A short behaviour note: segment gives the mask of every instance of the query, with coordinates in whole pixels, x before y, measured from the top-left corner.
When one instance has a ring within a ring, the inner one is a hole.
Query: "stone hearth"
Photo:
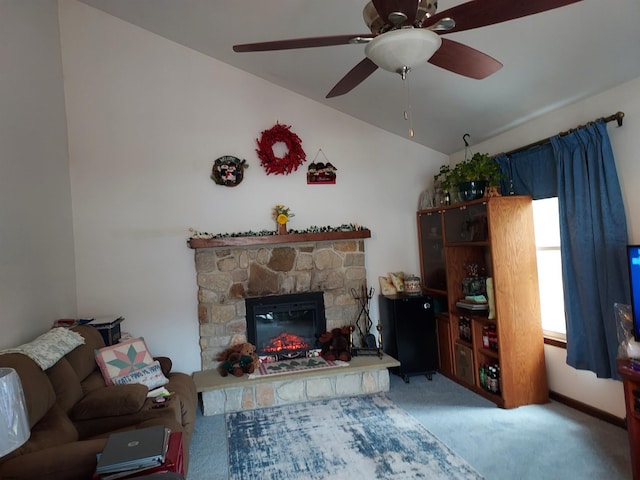
[[[214,370],[195,372],[194,379],[202,400],[202,411],[205,416],[325,399],[377,393],[389,390],[389,368],[399,366],[400,362],[384,354],[381,358],[374,356],[365,356],[355,357],[349,362],[349,366],[249,379],[246,375],[242,377],[222,377]]]

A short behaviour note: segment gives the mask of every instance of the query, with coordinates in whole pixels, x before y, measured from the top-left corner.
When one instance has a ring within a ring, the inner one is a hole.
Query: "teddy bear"
[[[218,370],[221,376],[226,377],[230,373],[236,377],[240,377],[247,373],[253,373],[259,364],[259,356],[255,353],[256,347],[250,343],[245,343],[233,345],[224,350],[217,356],[217,360],[221,362],[218,366]]]
[[[350,347],[350,327],[343,327],[341,328],[335,328],[328,332],[323,333],[318,339],[321,345],[321,349],[320,356],[326,360],[332,361],[335,360],[347,361],[351,360]]]

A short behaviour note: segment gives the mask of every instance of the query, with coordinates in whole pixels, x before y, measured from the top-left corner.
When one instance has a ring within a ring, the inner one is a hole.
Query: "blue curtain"
[[[494,157],[500,167],[503,177],[500,187],[503,194],[518,195],[531,195],[534,200],[553,197],[557,197],[557,181],[556,164],[554,158],[553,149],[550,142],[542,145],[508,155],[500,154]]]
[[[567,363],[575,368],[593,371],[599,378],[617,378],[616,365],[618,345],[614,306],[616,302],[630,304],[630,296],[626,261],[627,229],[623,202],[613,155],[605,123],[601,121],[577,130],[567,135],[552,137],[551,141],[557,165],[558,187],[558,198],[560,215],[561,248],[567,328]]]
[[[505,194],[530,195],[535,199],[558,196],[560,220],[561,248],[567,332],[567,363],[573,367],[593,371],[600,378],[618,378],[616,363],[618,345],[614,306],[616,302],[628,304],[630,300],[626,261],[627,230],[623,203],[612,150],[604,121],[599,121],[565,135],[551,138],[549,143],[509,155],[501,154],[495,157],[504,175],[500,190]]]

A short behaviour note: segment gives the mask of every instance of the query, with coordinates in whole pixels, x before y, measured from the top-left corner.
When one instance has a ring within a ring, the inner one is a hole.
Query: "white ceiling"
[[[409,72],[409,94],[415,134],[412,140],[446,154],[463,150],[462,136],[468,132],[473,145],[544,113],[593,95],[640,76],[640,0],[584,0],[558,9],[496,25],[447,35],[451,39],[485,52],[505,65],[502,69],[482,81],[459,76],[426,63]],[[167,38],[388,131],[408,138],[408,125],[402,116],[407,104],[407,95],[399,75],[379,69],[348,94],[325,100],[326,94],[350,69],[364,58],[364,45],[346,45],[274,52],[236,53],[231,48],[235,44],[315,36],[369,33],[362,17],[365,0],[80,0],[85,3]],[[439,12],[464,2],[460,0],[439,0]],[[603,117],[624,109],[624,105],[611,105],[610,111],[602,111]]]

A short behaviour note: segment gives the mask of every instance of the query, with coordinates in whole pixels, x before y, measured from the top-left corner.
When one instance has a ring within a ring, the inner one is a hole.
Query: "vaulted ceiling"
[[[383,129],[447,154],[464,149],[462,135],[469,132],[472,144],[484,140],[542,114],[593,95],[640,76],[640,0],[584,0],[546,12],[490,26],[442,35],[481,51],[500,61],[505,66],[484,80],[475,80],[455,74],[428,63],[413,68],[406,83],[396,74],[379,69],[346,95],[326,99],[326,95],[345,74],[364,58],[364,45],[346,45],[255,53],[234,53],[232,45],[304,37],[370,33],[361,16],[366,0],[80,0],[85,3],[145,29]],[[465,2],[460,0],[439,0],[438,13]],[[414,137],[408,137],[409,126],[403,115],[409,104],[411,108]],[[624,105],[613,105],[603,116],[624,109]],[[475,0],[480,8],[493,0]],[[534,0],[512,0],[520,3]]]

